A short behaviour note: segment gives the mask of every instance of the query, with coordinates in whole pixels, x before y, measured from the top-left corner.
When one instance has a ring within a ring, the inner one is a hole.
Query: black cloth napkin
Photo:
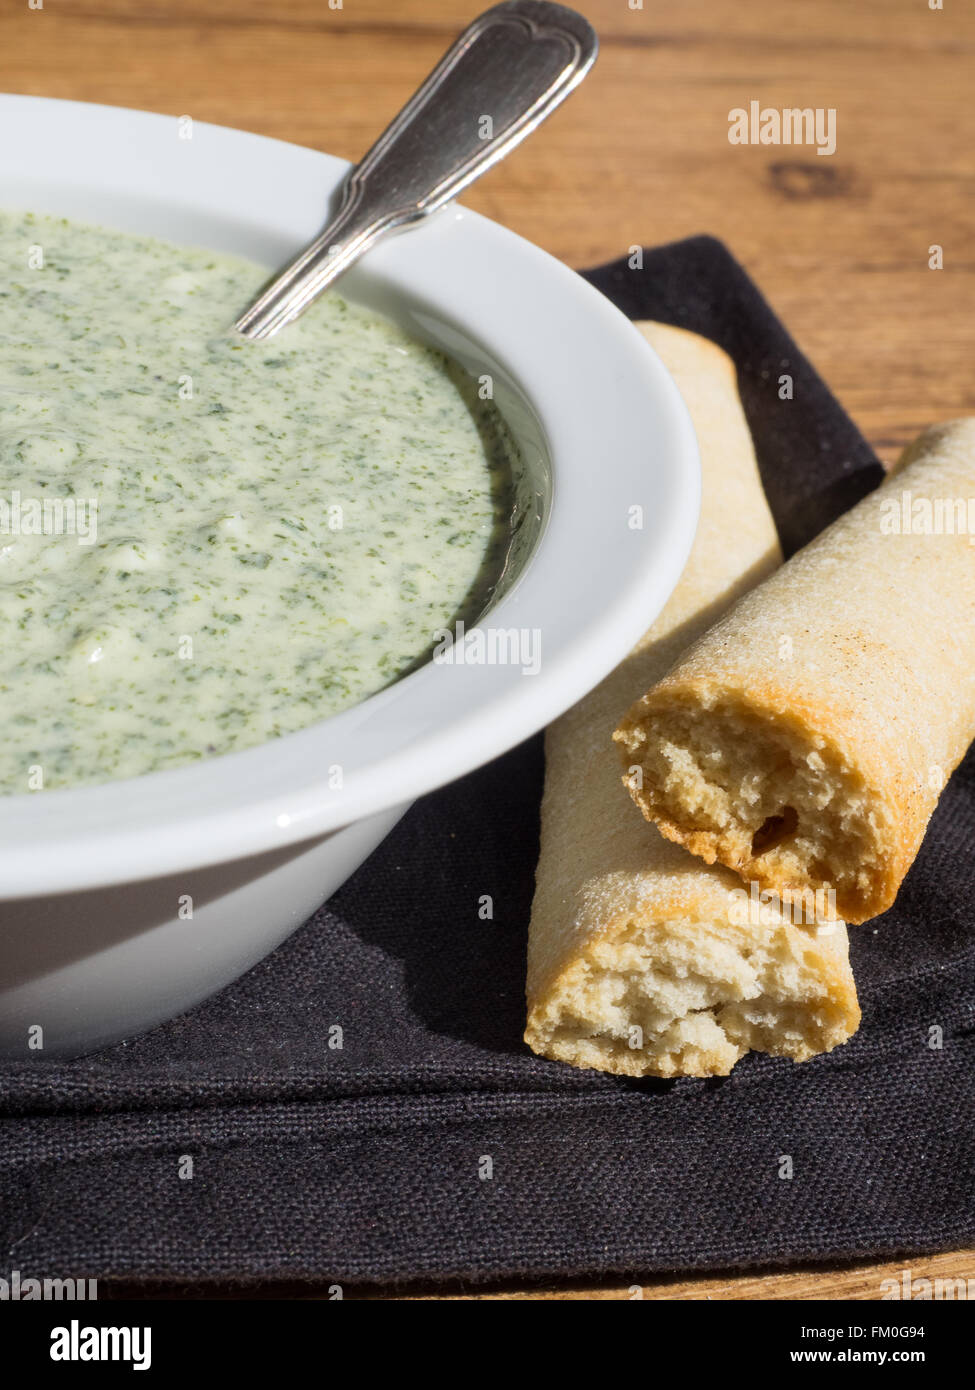
[[[864,1022],[850,1044],[804,1065],[749,1055],[726,1080],[633,1083],[535,1058],[521,1043],[526,934],[535,868],[543,759],[540,737],[418,804],[353,879],[279,950],[218,997],[150,1034],[72,1063],[39,1062],[0,1069],[0,1272],[181,1282],[272,1279],[365,1282],[622,1277],[788,1261],[925,1253],[975,1240],[973,1207],[975,759],[969,757],[945,792],[917,863],[890,913],[850,932]],[[882,468],[740,267],[717,241],[695,238],[590,273],[588,278],[629,314],[678,324],[713,338],[734,356],[769,499],[790,552],[879,482]],[[493,895],[495,920],[479,920],[480,895]],[[343,1027],[343,1049],[328,1048],[330,1026]],[[780,400],[781,375],[793,376],[793,400]],[[179,1178],[181,1155],[193,1157],[193,1178]]]

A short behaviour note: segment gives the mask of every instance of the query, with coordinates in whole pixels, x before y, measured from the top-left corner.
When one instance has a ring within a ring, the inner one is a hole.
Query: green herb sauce
[[[228,326],[267,278],[267,270],[239,259],[53,218],[0,214],[0,716],[0,791],[7,793],[128,777],[255,745],[340,712],[392,681],[428,653],[438,631],[483,609],[504,552],[512,457],[502,420],[459,369],[391,323],[331,293],[267,344],[244,342]]]

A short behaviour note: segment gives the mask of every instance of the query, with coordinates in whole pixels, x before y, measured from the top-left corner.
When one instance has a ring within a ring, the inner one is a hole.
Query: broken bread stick
[[[895,474],[740,602],[635,703],[617,729],[627,784],[640,809],[667,836],[710,863],[722,863],[786,900],[814,890],[832,895],[838,915],[857,924],[888,909],[917,852],[942,787],[975,735],[975,686],[967,644],[975,617],[975,545],[966,518],[975,518],[975,418],[930,429],[910,448]]]
[[[858,1026],[859,1013],[843,923],[817,923],[807,906],[797,923],[773,902],[760,902],[726,869],[707,867],[640,819],[621,785],[611,734],[619,715],[733,599],[778,565],[781,556],[737,392],[733,363],[706,339],[669,327],[644,323],[642,330],[674,376],[693,417],[702,453],[703,509],[692,554],[677,589],[658,620],[623,665],[547,731],[540,853],[529,934],[527,1043],[536,1053],[584,1067],[634,1076],[726,1075],[743,1054],[754,1049],[802,1061],[845,1041]]]

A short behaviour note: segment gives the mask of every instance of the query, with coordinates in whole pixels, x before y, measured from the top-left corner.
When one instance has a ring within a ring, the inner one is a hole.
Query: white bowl
[[[342,292],[386,312],[478,373],[492,373],[497,401],[520,441],[544,516],[532,558],[482,624],[541,633],[541,669],[533,676],[512,665],[427,665],[351,710],[268,744],[179,769],[97,786],[0,798],[0,1054],[26,1059],[84,1051],[170,1018],[224,985],[282,941],[360,864],[413,799],[493,758],[539,729],[587,692],[618,662],[658,613],[677,581],[692,540],[700,495],[695,435],[678,392],[657,358],[625,317],[574,273],[513,233],[461,207],[449,206],[418,229],[380,245],[342,282]],[[348,166],[337,158],[251,134],[197,123],[159,115],[48,99],[0,96],[0,199],[5,207],[51,213],[245,255],[273,269],[316,234]],[[343,768],[341,789],[330,789],[329,767]],[[193,918],[178,915],[178,902],[192,897]],[[643,529],[629,525],[634,506],[643,507]]]

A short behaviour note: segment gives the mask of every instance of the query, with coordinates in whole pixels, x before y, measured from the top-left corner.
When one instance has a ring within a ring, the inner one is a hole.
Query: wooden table
[[[576,267],[615,258],[627,248],[707,231],[723,239],[744,263],[885,461],[930,421],[975,411],[975,103],[975,6],[952,0],[936,11],[920,0],[777,0],[748,5],[715,0],[576,0],[600,33],[602,54],[589,80],[541,132],[470,191],[466,201]],[[322,0],[47,0],[32,10],[28,0],[0,0],[0,85],[4,90],[145,108],[249,129],[354,158],[362,152],[480,5],[477,0],[346,0],[335,10]],[[646,1291],[658,1297],[878,1297],[882,1270],[861,1270],[653,1283]],[[813,148],[728,144],[729,112],[756,99],[764,107],[836,108],[837,153],[819,158]],[[915,1273],[975,1277],[975,1251],[908,1262]],[[626,1291],[573,1291],[563,1297],[626,1297]],[[928,268],[933,245],[943,247],[943,270]]]

